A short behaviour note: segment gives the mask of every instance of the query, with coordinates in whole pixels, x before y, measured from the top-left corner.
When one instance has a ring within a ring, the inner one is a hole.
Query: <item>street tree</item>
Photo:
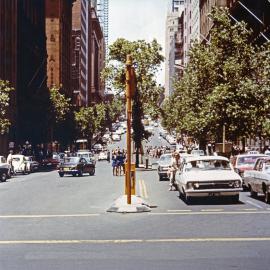
[[[14,88],[10,86],[10,84],[8,81],[0,80],[0,116],[1,114],[0,121],[0,134],[2,135],[8,132],[9,128],[11,124],[8,118],[7,114],[7,110],[9,106],[10,96],[10,92],[15,90],[14,89]]]
[[[266,75],[262,80],[260,73],[265,74],[265,70],[269,64],[269,52],[264,48],[255,47],[250,41],[252,32],[247,29],[247,25],[242,22],[236,23],[231,21],[229,14],[227,9],[214,8],[210,16],[214,25],[210,32],[211,38],[211,44],[194,44],[189,53],[189,63],[184,73],[184,77],[175,83],[175,91],[170,100],[163,105],[164,113],[164,118],[163,122],[169,127],[175,124],[180,131],[194,136],[202,140],[211,136],[220,142],[222,133],[223,126],[226,127],[227,138],[232,140],[252,134],[256,134],[259,130],[263,130],[263,119],[266,115],[268,105],[264,105],[265,103],[269,104],[269,80]],[[168,104],[175,107],[177,109],[168,108]],[[173,118],[173,120],[168,120],[168,118]]]
[[[92,145],[92,140],[94,136],[95,135],[96,135],[104,129],[105,125],[104,125],[106,117],[106,105],[102,103],[101,103],[90,107],[91,106],[85,107],[81,107],[79,111],[75,113],[75,119],[77,127],[82,136],[88,140],[89,147],[93,146]]]
[[[163,88],[157,85],[155,78],[156,74],[160,67],[160,65],[164,59],[161,53],[162,48],[155,39],[149,43],[144,40],[131,41],[121,38],[115,41],[109,48],[109,54],[108,63],[103,72],[103,77],[111,87],[120,93],[123,93],[125,89],[125,70],[126,56],[131,54],[133,61],[136,75],[137,87],[136,99],[134,101],[133,106],[133,110],[137,112],[135,115],[133,112],[133,137],[135,140],[135,147],[137,152],[142,148],[141,144],[143,140],[148,138],[149,134],[148,132],[144,131],[144,126],[140,124],[140,123],[143,118],[145,113],[149,114],[156,119],[159,112],[159,101]],[[136,164],[139,163],[137,159]]]

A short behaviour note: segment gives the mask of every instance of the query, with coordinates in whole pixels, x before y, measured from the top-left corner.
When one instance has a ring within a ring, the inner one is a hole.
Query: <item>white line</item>
[[[220,212],[224,211],[224,209],[202,209],[201,212]]]
[[[263,209],[263,207],[249,200],[247,200],[246,203],[250,204],[258,208]]]
[[[71,217],[85,217],[100,216],[100,214],[64,214],[60,215],[54,214],[56,215],[0,215],[0,219],[17,218],[54,218]]]
[[[190,212],[193,210],[167,210],[167,212]]]
[[[146,200],[148,197],[147,189],[145,183],[145,182],[143,179],[142,182],[144,193],[145,196],[144,197]]]
[[[220,212],[166,212],[154,213],[156,212],[146,213],[149,215],[185,215],[228,215],[245,214],[270,214],[270,211],[255,211],[257,212],[251,211],[231,211],[227,212],[224,211]]]
[[[186,238],[164,239],[120,239],[112,240],[114,239],[102,240],[6,240],[0,241],[0,245],[9,245],[30,244],[121,244],[144,243],[166,243],[201,242],[243,242],[266,241],[270,241],[270,237],[215,237],[209,238]]]

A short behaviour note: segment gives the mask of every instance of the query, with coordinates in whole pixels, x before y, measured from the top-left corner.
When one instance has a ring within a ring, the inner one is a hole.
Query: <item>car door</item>
[[[261,189],[262,183],[262,174],[263,166],[263,162],[262,160],[258,160],[258,161],[255,168],[254,172],[253,189],[256,192],[261,193],[262,191],[262,187]]]
[[[82,158],[80,159],[81,169],[83,173],[88,173],[89,171],[89,167],[87,162],[85,158]]]

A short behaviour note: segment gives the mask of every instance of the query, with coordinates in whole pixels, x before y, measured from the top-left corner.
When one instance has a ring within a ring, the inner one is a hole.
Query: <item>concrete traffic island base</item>
[[[107,212],[126,213],[133,213],[150,212],[151,210],[149,204],[146,202],[140,197],[136,195],[132,195],[131,198],[131,204],[127,204],[127,195],[123,195],[119,197],[107,211]]]

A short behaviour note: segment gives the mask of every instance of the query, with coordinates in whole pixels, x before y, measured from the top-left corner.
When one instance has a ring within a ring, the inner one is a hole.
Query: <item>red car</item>
[[[54,158],[50,157],[52,158],[48,157],[50,158],[46,158],[41,161],[40,165],[41,169],[57,169],[60,163],[60,161],[58,159]]]

